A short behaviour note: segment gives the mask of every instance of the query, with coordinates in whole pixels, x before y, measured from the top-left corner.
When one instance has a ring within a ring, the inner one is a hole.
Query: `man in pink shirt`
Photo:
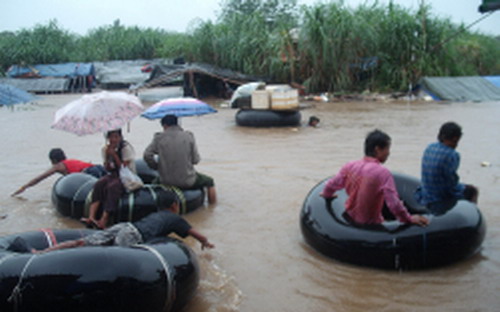
[[[394,179],[389,170],[382,165],[388,158],[390,151],[391,139],[387,134],[379,130],[374,130],[368,134],[365,140],[365,156],[363,159],[349,162],[342,167],[338,174],[328,180],[321,194],[323,197],[328,199],[336,197],[335,192],[345,188],[346,192],[349,196],[346,202],[346,213],[351,217],[354,222],[361,224],[378,224],[384,221],[382,211],[385,205],[389,210],[399,221],[424,226],[429,223],[428,219],[420,215],[410,215],[399,198],[395,185]]]

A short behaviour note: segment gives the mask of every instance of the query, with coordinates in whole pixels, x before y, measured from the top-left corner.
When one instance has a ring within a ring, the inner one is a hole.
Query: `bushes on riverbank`
[[[382,5],[362,5],[352,9],[339,2],[323,3],[298,7],[295,0],[228,0],[223,4],[221,13],[216,22],[206,21],[197,24],[187,33],[175,33],[157,29],[122,26],[118,20],[111,25],[91,30],[84,37],[71,34],[52,21],[45,25],[37,25],[32,29],[0,34],[0,66],[3,71],[13,64],[26,64],[95,61],[184,57],[187,61],[204,62],[254,75],[270,77],[277,82],[296,82],[304,84],[312,92],[325,91],[338,92],[363,90],[367,88],[380,91],[395,90],[405,90],[423,76],[499,75],[500,69],[500,39],[472,32],[446,19],[434,17],[430,6],[423,5],[416,12],[394,4]]]

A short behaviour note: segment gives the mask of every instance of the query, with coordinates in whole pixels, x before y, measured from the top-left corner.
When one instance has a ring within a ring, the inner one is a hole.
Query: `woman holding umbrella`
[[[80,219],[81,221],[92,227],[96,227],[102,229],[106,228],[110,215],[117,209],[120,198],[125,190],[120,178],[119,173],[121,166],[127,166],[132,172],[136,173],[135,162],[135,152],[131,144],[123,139],[121,129],[106,132],[107,144],[101,149],[105,167],[109,174],[99,179],[94,186],[90,208],[89,217]],[[96,219],[99,210],[102,211],[101,217]]]

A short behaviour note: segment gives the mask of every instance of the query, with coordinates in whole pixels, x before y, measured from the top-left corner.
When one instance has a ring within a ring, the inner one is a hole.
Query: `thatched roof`
[[[229,69],[220,68],[209,64],[197,63],[191,63],[189,64],[155,65],[148,80],[143,83],[133,86],[132,89],[148,88],[180,80],[182,80],[185,74],[191,75],[194,74],[198,74],[207,76],[227,82],[232,84],[239,85],[254,81],[266,81],[267,79],[243,74]]]

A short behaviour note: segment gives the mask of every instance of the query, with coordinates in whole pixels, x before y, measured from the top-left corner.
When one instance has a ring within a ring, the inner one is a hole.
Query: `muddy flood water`
[[[219,202],[213,206],[207,205],[186,216],[188,221],[206,235],[216,245],[215,249],[202,251],[198,243],[190,238],[185,241],[198,254],[201,270],[201,278],[198,292],[185,311],[454,311],[499,311],[500,301],[500,102],[469,103],[399,102],[372,102],[316,103],[301,111],[304,122],[313,114],[321,119],[320,127],[277,128],[263,129],[238,127],[235,122],[236,109],[218,108],[218,113],[199,117],[182,118],[181,125],[194,133],[202,160],[196,169],[215,178]],[[459,173],[461,181],[474,184],[480,188],[479,206],[488,225],[482,251],[474,257],[450,266],[422,271],[385,271],[348,265],[322,256],[304,242],[299,225],[300,210],[307,193],[321,180],[335,173],[345,162],[362,157],[364,136],[375,127],[387,132],[392,138],[391,156],[385,165],[390,169],[419,177],[420,155],[428,143],[435,141],[441,123],[451,120],[461,124],[464,134],[457,149],[462,158]],[[35,104],[19,105],[14,109],[0,108],[0,134],[2,145],[0,152],[0,215],[7,215],[0,222],[0,235],[44,228],[82,228],[79,222],[60,216],[51,205],[51,189],[57,177],[53,176],[14,198],[9,195],[23,184],[49,167],[48,152],[51,147],[62,147],[69,157],[100,163],[100,148],[105,141],[100,134],[82,137],[49,128],[56,110],[81,95],[43,95]],[[159,122],[137,117],[130,125],[130,132],[124,132],[125,138],[133,144],[139,158],[155,133],[161,130]]]

